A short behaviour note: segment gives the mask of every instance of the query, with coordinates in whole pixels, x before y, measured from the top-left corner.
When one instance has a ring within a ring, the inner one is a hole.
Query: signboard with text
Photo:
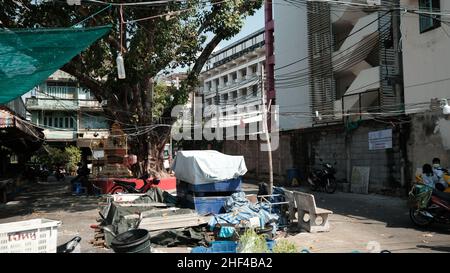
[[[369,150],[379,150],[392,148],[392,129],[386,129],[388,130],[383,130],[379,131],[369,132],[369,138],[368,136],[369,142]]]

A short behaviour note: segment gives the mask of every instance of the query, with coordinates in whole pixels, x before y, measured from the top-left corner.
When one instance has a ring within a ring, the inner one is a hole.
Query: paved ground
[[[410,221],[405,199],[371,194],[366,195],[336,192],[336,194],[314,193],[316,201],[318,207],[331,210],[335,213],[330,216],[330,232],[313,234],[305,232],[290,235],[289,239],[296,243],[299,247],[308,249],[312,252],[350,252],[354,251],[367,252],[374,250],[388,250],[392,252],[450,252],[450,227],[443,225],[435,225],[423,230],[417,229]]]
[[[295,226],[282,236],[293,242],[301,249],[307,249],[312,252],[368,252],[373,249],[388,250],[392,252],[450,252],[450,226],[436,225],[426,230],[416,229],[410,222],[405,199],[376,195],[363,195],[338,192],[334,194],[315,193],[317,205],[335,212],[330,218],[331,232],[312,234],[296,230]],[[98,215],[98,203],[103,200],[98,197],[73,196],[68,191],[69,182],[49,182],[34,185],[18,196],[13,204],[5,205],[0,205],[0,223],[37,218],[46,218],[63,221],[58,233],[58,244],[62,244],[77,235],[83,238],[81,245],[82,252],[94,253],[111,252],[111,250],[95,248],[87,242],[93,238],[94,232],[89,226],[96,223]],[[175,248],[173,249],[159,249],[160,252],[189,252],[187,248]],[[256,185],[244,184],[243,190],[249,193],[256,193]]]

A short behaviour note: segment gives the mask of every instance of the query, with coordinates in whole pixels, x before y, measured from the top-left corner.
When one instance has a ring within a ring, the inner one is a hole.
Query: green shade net
[[[67,63],[74,57],[87,48],[98,39],[110,31],[111,26],[101,26],[103,27],[85,28],[68,28],[46,29],[26,29],[22,30],[14,29],[0,30],[0,104],[8,102],[26,93],[46,79],[57,70]]]

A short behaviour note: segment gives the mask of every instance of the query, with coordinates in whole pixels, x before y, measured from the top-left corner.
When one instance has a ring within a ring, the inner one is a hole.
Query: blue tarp
[[[277,224],[279,216],[270,212],[270,204],[266,203],[260,203],[254,204],[249,201],[246,197],[244,192],[233,193],[225,202],[224,207],[226,213],[214,215],[215,216],[210,218],[209,226],[212,231],[217,224],[231,224],[236,225],[240,224],[242,220],[248,221],[254,217],[259,217],[262,226],[271,225],[273,229],[271,231],[275,234],[277,228]]]

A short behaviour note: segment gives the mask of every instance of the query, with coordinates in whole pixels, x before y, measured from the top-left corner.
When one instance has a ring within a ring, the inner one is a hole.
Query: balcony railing
[[[26,99],[26,105],[27,109],[32,110],[77,110],[81,108],[90,108],[94,109],[96,108],[101,109],[103,103],[100,103],[96,100],[88,100],[66,99],[42,98],[31,97]]]

